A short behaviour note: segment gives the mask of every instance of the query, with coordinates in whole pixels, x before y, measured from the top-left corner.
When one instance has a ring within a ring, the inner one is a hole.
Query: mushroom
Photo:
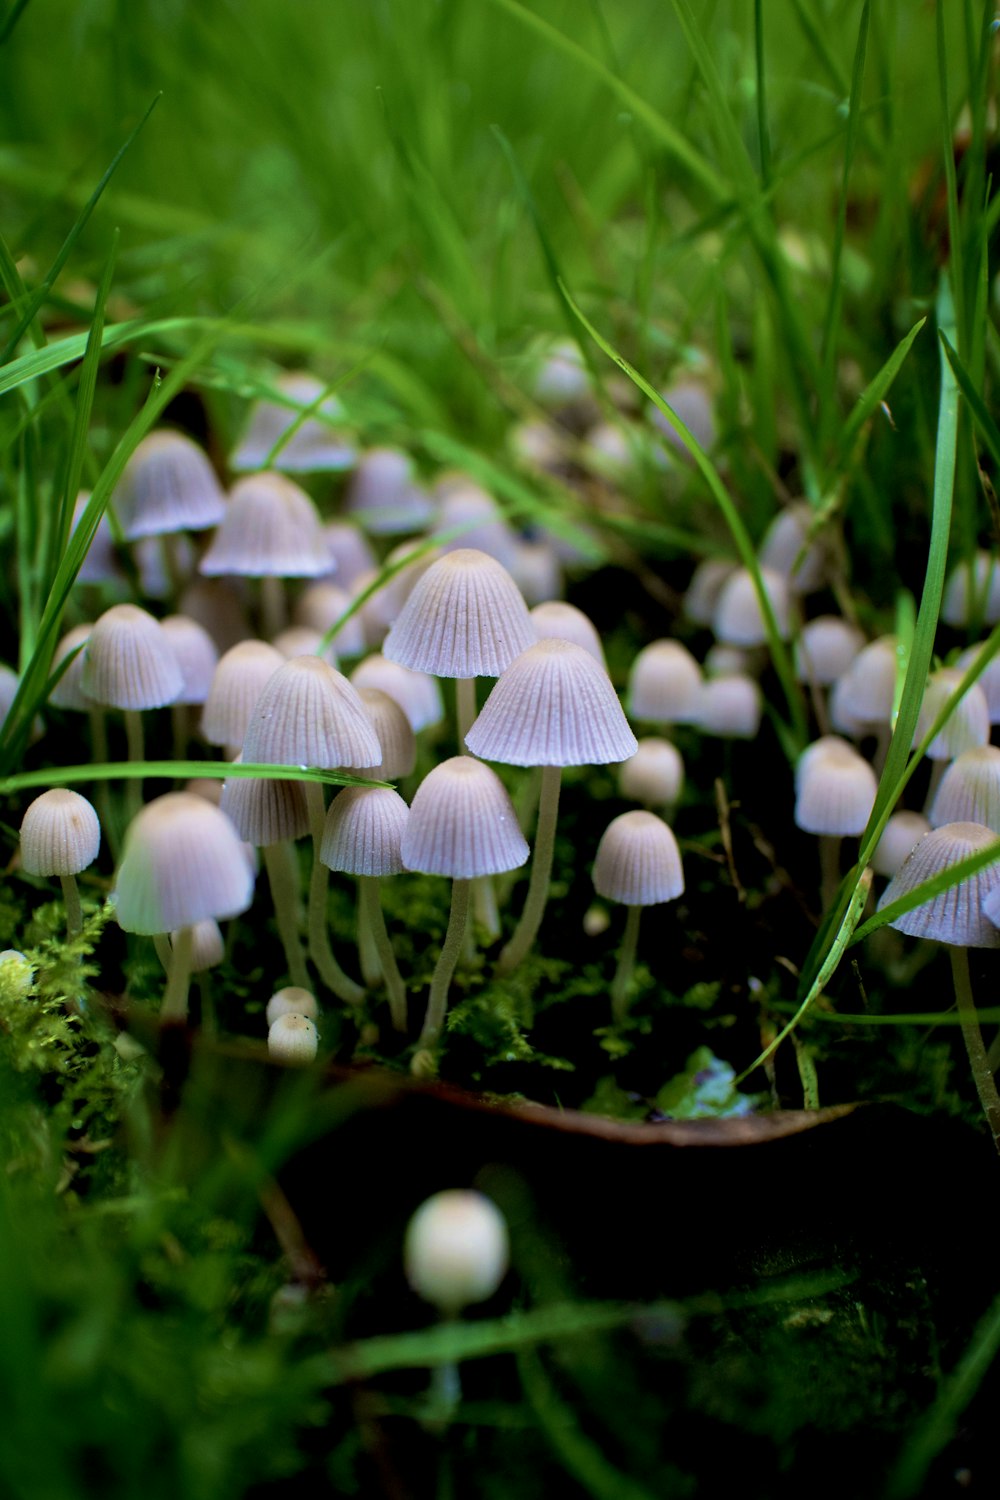
[[[652,812],[633,810],[620,815],[611,821],[601,837],[593,865],[593,882],[597,895],[627,906],[628,912],[615,973],[610,990],[613,1020],[621,1025],[627,1016],[628,994],[634,967],[642,908],[675,900],[684,892],[683,870],[677,843],[669,827]]]
[[[288,1012],[278,1015],[268,1029],[268,1052],[271,1060],[290,1066],[307,1066],[317,1055],[319,1038],[317,1029],[312,1019],[300,1013]]]
[[[65,904],[68,936],[71,940],[82,931],[82,909],[75,876],[96,860],[100,846],[100,825],[96,811],[86,798],[72,790],[57,788],[43,793],[30,804],[25,813],[20,830],[22,867],[28,875],[59,876]]]

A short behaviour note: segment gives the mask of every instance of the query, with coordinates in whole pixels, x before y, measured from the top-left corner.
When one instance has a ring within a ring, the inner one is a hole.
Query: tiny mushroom
[[[684,892],[684,879],[680,855],[674,835],[666,824],[652,812],[635,810],[620,815],[611,821],[600,839],[593,868],[593,882],[597,894],[627,907],[628,913],[617,965],[611,988],[612,1013],[616,1023],[621,1024],[627,1015],[628,995],[635,959],[642,907],[666,903],[678,898]]]

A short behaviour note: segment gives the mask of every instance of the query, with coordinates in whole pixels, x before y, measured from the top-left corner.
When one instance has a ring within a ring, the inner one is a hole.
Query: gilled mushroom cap
[[[172,615],[164,618],[160,627],[166,632],[182,673],[183,683],[181,692],[174,701],[179,703],[199,705],[204,703],[211,685],[219,654],[211,637],[205,629],[195,621],[183,615]]]
[[[475,1190],[451,1189],[436,1193],[419,1207],[407,1226],[404,1251],[405,1276],[417,1294],[447,1315],[454,1315],[465,1306],[485,1300],[497,1290],[508,1268],[509,1244],[506,1222],[493,1201]]]
[[[319,858],[331,869],[359,876],[378,877],[400,873],[404,868],[401,852],[401,842],[409,817],[409,808],[397,792],[387,789],[353,787],[342,789],[333,799],[327,813]]]
[[[467,679],[479,676],[497,676],[536,639],[527,607],[510,574],[494,559],[473,549],[459,549],[438,559],[419,580],[386,638],[383,654],[407,667],[441,676]]]
[[[318,577],[330,572],[331,556],[315,506],[304,490],[280,474],[268,472],[246,477],[234,484],[225,516],[199,566],[205,576],[234,575],[256,577]]]
[[[206,740],[213,745],[241,745],[253,710],[268,681],[283,663],[282,655],[272,646],[262,641],[246,640],[233,647],[222,656],[217,664],[202,714],[201,729]]]
[[[823,585],[827,571],[826,551],[821,541],[809,535],[815,517],[811,506],[806,502],[793,504],[777,515],[769,527],[761,543],[759,554],[761,564],[786,578],[792,591],[799,594],[811,593]]]
[[[308,809],[303,784],[292,781],[246,777],[228,779],[224,782],[220,805],[221,809],[232,822],[242,840],[256,848],[303,837],[310,829]]]
[[[864,645],[864,638],[858,629],[839,616],[825,615],[806,622],[795,645],[795,661],[796,675],[800,681],[811,681],[821,686],[829,686],[845,672]]]
[[[810,833],[828,836],[854,836],[863,832],[871,813],[877,790],[877,779],[871,765],[845,743],[841,751],[828,748],[826,753],[812,758],[799,778],[794,816],[797,826]]]
[[[370,720],[382,750],[380,762],[363,770],[374,779],[395,780],[410,775],[416,763],[416,741],[414,732],[401,706],[387,694],[379,689],[362,687],[358,692]]]
[[[515,544],[508,571],[527,606],[532,607],[540,603],[556,598],[562,591],[562,565],[558,548],[553,540],[543,536],[535,539],[515,538]]]
[[[708,557],[697,565],[684,595],[683,606],[684,615],[694,623],[707,627],[711,625],[720,593],[724,585],[736,570],[736,564],[728,560]]]
[[[76,578],[76,584],[119,582],[124,575],[116,553],[114,537],[106,510],[99,520]],[[85,490],[80,492],[75,503],[72,525],[75,530],[90,498],[90,491]]]
[[[894,876],[917,844],[930,830],[931,825],[923,814],[908,810],[900,810],[892,815],[887,822],[881,837],[872,856],[872,867],[876,874],[888,877]]]
[[[219,919],[241,914],[252,902],[254,881],[236,830],[225,814],[204,799],[185,793],[170,793],[147,804],[129,826],[116,879],[114,898],[117,921],[125,931],[160,935],[210,918]]]
[[[267,463],[276,444],[300,418],[301,409],[313,406],[325,388],[321,380],[306,371],[283,371],[274,382],[274,388],[289,403],[270,399],[261,400],[253,407],[246,430],[229,461],[234,472],[260,468]],[[350,467],[356,459],[356,447],[344,431],[345,413],[337,397],[331,394],[324,398],[314,414],[304,418],[283,445],[274,460],[274,468],[288,472],[336,472]]]
[[[347,488],[346,505],[349,514],[375,536],[419,531],[434,519],[434,506],[429,495],[416,481],[412,459],[405,452],[383,447],[370,450],[360,460]]]
[[[350,590],[361,575],[375,569],[377,565],[376,558],[370,544],[359,527],[353,522],[342,519],[335,519],[324,524],[324,534],[335,566],[330,571],[335,573],[341,589]]]
[[[702,381],[688,377],[681,377],[662,392],[663,399],[706,451],[714,446],[716,438],[716,424],[711,393]],[[673,422],[657,406],[650,410],[650,420],[667,440],[669,445],[684,462],[693,462]]]
[[[270,678],[252,712],[244,739],[243,754],[245,761],[266,764],[290,764],[329,768],[361,768],[381,762],[381,747],[358,693],[346,677],[315,656],[300,656],[285,662]]]
[[[558,408],[586,397],[590,394],[590,378],[579,347],[574,339],[561,338],[550,341],[543,352],[534,380],[534,394],[537,400],[548,407]]]
[[[337,663],[336,647],[332,644],[320,651],[323,639],[323,632],[307,626],[293,625],[279,632],[273,639],[271,643],[285,661],[298,656],[317,655],[329,665],[336,667]]]
[[[144,610],[128,603],[109,608],[92,627],[83,653],[84,661],[81,677],[83,690],[95,703],[130,710],[141,710],[161,706],[176,701],[183,688],[183,676],[169,639],[158,622]]]
[[[985,898],[1000,886],[1000,862],[986,867],[894,920],[890,925],[907,934],[958,946],[990,948],[1000,947],[1000,931],[983,912]],[[1000,846],[1000,837],[976,823],[960,822],[945,825],[925,835],[915,847],[889,883],[878,904],[880,911],[926,881],[971,855],[992,845]]]
[[[987,744],[990,736],[989,712],[985,697],[977,683],[973,683],[967,689],[938,733],[929,744],[926,755],[933,760],[950,760],[970,749]],[[964,673],[955,669],[943,668],[931,674],[927,682],[913,739],[914,749],[928,731],[946,702],[961,683]]]
[[[961,561],[948,577],[942,601],[941,617],[947,624],[957,627],[967,626],[977,613],[987,625],[1000,621],[1000,561],[991,553],[979,549],[970,561]]]
[[[71,790],[57,788],[43,793],[30,804],[25,813],[20,830],[22,866],[26,873],[41,876],[62,876],[75,875],[89,866],[97,857],[100,846],[100,826],[96,811],[86,798]]]
[[[572,604],[557,600],[550,600],[539,604],[529,611],[538,639],[561,638],[572,642],[588,651],[601,666],[605,668],[605,658],[602,643],[596,628],[585,613]]]
[[[192,973],[201,973],[220,964],[225,956],[225,943],[220,927],[214,919],[209,918],[192,925],[192,943],[190,967]],[[171,945],[175,944],[179,933],[174,931],[171,935]]]
[[[180,612],[199,623],[209,634],[220,652],[224,652],[253,635],[245,603],[246,586],[241,579],[195,577],[184,589],[178,602]]]
[[[517,545],[517,535],[507,523],[496,501],[480,486],[465,475],[450,474],[442,477],[433,488],[439,504],[434,534],[440,538],[445,533],[458,527],[464,528],[462,534],[453,540],[439,542],[443,550],[453,550],[463,547],[484,551],[509,569],[513,563]]]
[[[140,441],[128,462],[113,498],[125,538],[132,541],[142,537],[188,530],[201,530],[218,525],[225,512],[225,495],[206,453],[191,439],[178,432],[163,430],[151,433]]]
[[[351,674],[350,680],[356,688],[371,687],[384,692],[401,706],[415,733],[442,720],[444,711],[440,686],[434,677],[426,673],[414,671],[386,658],[380,653],[373,653],[360,662]]]
[[[78,649],[85,645],[93,628],[89,622],[74,627],[58,642],[53,655],[53,671],[71,652],[78,651],[49,696],[49,701],[54,707],[87,713],[93,706],[93,700],[84,693],[82,685],[82,676],[85,663],[83,651]]]
[[[883,636],[864,647],[853,660],[847,670],[838,681],[834,695],[839,705],[856,725],[879,725],[890,722],[894,700],[897,669],[897,644],[895,636]]]
[[[726,738],[754,738],[758,733],[762,711],[761,691],[756,681],[744,674],[730,674],[709,679],[702,684],[693,721],[704,734]]]
[[[994,656],[977,678],[977,683],[986,698],[991,724],[1000,723],[1000,656]],[[978,657],[982,649],[982,645],[976,645],[969,648],[958,656],[955,665],[964,674]]]
[[[265,1012],[265,1018],[269,1028],[280,1015],[289,1014],[299,1014],[313,1020],[318,1019],[319,1009],[315,996],[310,991],[298,986],[287,986],[274,993],[268,1001]]]
[[[286,1013],[278,1016],[270,1026],[268,1033],[268,1050],[271,1060],[291,1066],[304,1066],[314,1060],[318,1051],[318,1033],[314,1022],[308,1017],[295,1013]]]
[[[936,827],[953,822],[975,822],[1000,834],[1000,748],[990,745],[983,745],[966,751],[959,755],[944,773],[930,811],[930,824]]]
[[[673,834],[663,819],[648,811],[633,810],[615,817],[605,830],[599,843],[593,869],[593,883],[598,894],[611,901],[631,906],[646,906],[665,903],[678,898],[684,892],[684,878],[679,850]]]
[[[352,597],[346,589],[325,581],[311,584],[303,593],[295,605],[294,620],[296,625],[324,633],[340,619],[352,603]],[[361,655],[365,647],[364,631],[358,615],[354,613],[334,636],[333,646],[339,656]]]
[[[639,738],[636,753],[621,764],[618,773],[618,785],[622,797],[643,803],[648,807],[670,807],[679,800],[684,780],[684,765],[680,753],[673,744],[666,740],[654,737]]]
[[[584,648],[562,639],[547,638],[529,647],[502,673],[465,738],[469,751],[486,759],[523,766],[604,764],[620,761],[635,753],[637,744],[606,672]]]
[[[726,581],[719,594],[712,622],[713,631],[721,642],[741,646],[763,645],[768,638],[763,614],[753,577],[747,569],[739,568]],[[779,636],[786,639],[790,631],[790,612],[789,589],[784,577],[772,569],[760,567],[761,580],[773,612]]]
[[[504,872],[520,867],[528,857],[529,848],[521,833],[510,797],[497,776],[487,765],[468,756],[457,756],[436,766],[422,782],[415,795],[400,848],[405,869],[465,879]]]
[[[632,719],[659,724],[691,722],[696,711],[702,680],[701,669],[692,654],[679,642],[664,639],[653,642],[641,649],[634,659],[630,670],[626,698]]]

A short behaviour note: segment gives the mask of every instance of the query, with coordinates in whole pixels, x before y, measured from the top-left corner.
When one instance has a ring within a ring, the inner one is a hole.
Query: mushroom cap
[[[888,820],[872,856],[872,867],[876,874],[888,877],[894,876],[915,846],[930,830],[931,825],[922,813],[908,810],[894,812]]]
[[[499,778],[487,765],[469,756],[457,756],[443,762],[429,772],[415,794],[401,845],[402,860],[406,869],[464,879],[505,872],[519,867],[528,859],[529,847],[520,830],[511,800]]]
[[[378,877],[400,873],[404,868],[401,852],[401,842],[409,817],[409,809],[400,795],[390,789],[352,787],[343,789],[333,798],[327,813],[320,853],[320,860],[331,869],[359,876]]]
[[[758,733],[762,711],[761,689],[754,679],[744,674],[735,673],[709,679],[702,683],[693,721],[704,734],[720,737],[753,739]]]
[[[679,642],[664,639],[654,641],[640,650],[634,659],[630,670],[626,698],[632,719],[661,724],[690,722],[695,713],[702,681],[702,671],[692,654]]]
[[[702,666],[704,679],[731,676],[747,676],[753,678],[759,676],[758,659],[753,648],[745,649],[716,642],[707,650]]]
[[[358,691],[382,750],[380,761],[374,766],[363,768],[365,773],[376,779],[395,780],[410,775],[416,763],[416,741],[414,732],[401,705],[380,689],[363,687]]]
[[[679,751],[670,741],[654,737],[639,738],[636,753],[621,764],[618,771],[618,786],[622,797],[643,803],[648,807],[670,807],[680,799],[684,778],[684,763]]]
[[[807,832],[823,836],[854,836],[863,832],[871,813],[877,791],[877,779],[871,765],[843,741],[841,749],[829,745],[824,753],[813,756],[799,778],[794,816],[796,825]]]
[[[950,760],[970,749],[987,744],[990,737],[989,711],[985,697],[977,682],[967,688],[938,733],[929,744],[926,753],[931,760]],[[930,674],[924,693],[913,740],[913,749],[920,742],[953,692],[959,687],[964,674],[955,668],[943,668]]]
[[[720,593],[724,585],[736,570],[736,564],[729,560],[717,558],[707,558],[698,563],[690,580],[683,601],[683,614],[694,623],[706,627],[711,626]]]
[[[300,418],[301,409],[314,405],[325,388],[324,382],[306,371],[283,371],[274,382],[275,389],[289,403],[265,398],[253,406],[246,429],[229,461],[233,472],[260,468],[267,463],[276,444]],[[304,418],[274,458],[273,467],[281,471],[310,473],[335,472],[351,467],[356,458],[356,447],[341,429],[345,419],[344,409],[336,396],[331,394],[322,401],[314,415]]]
[[[506,1221],[492,1200],[475,1190],[451,1189],[439,1192],[424,1201],[411,1218],[405,1235],[404,1262],[406,1277],[416,1294],[446,1314],[454,1315],[465,1306],[486,1300],[495,1293],[509,1267],[509,1245]]]
[[[787,581],[792,592],[798,594],[810,593],[821,587],[826,580],[828,558],[822,542],[816,538],[810,539],[810,531],[816,514],[807,502],[798,502],[778,514],[770,524],[760,545],[759,556],[762,565],[782,575]]]
[[[201,973],[220,964],[225,956],[225,943],[220,927],[214,919],[209,918],[199,922],[192,924],[192,947],[190,963],[191,973]],[[171,932],[171,946],[175,945],[179,932]]]
[[[985,898],[1000,887],[1000,864],[992,864],[947,889],[894,920],[890,925],[907,934],[958,946],[990,948],[1000,947],[1000,931],[983,912]],[[960,822],[945,825],[926,834],[913,849],[890,881],[878,904],[880,911],[934,876],[967,857],[992,845],[1000,846],[1000,837],[990,830],[975,823]]]
[[[280,1014],[296,1014],[305,1016],[309,1019],[316,1020],[319,1014],[318,1002],[312,992],[298,986],[287,986],[275,992],[266,1003],[265,1018],[269,1028]]]
[[[440,686],[434,677],[426,673],[412,670],[386,658],[380,653],[372,653],[362,660],[351,674],[350,680],[357,689],[372,687],[384,692],[401,706],[415,733],[426,727],[440,723],[445,713]]]
[[[198,705],[205,703],[220,655],[211,637],[201,624],[186,616],[178,614],[165,617],[160,626],[166,632],[182,673],[183,685],[180,693],[174,701],[178,703]]]
[[[1000,656],[994,656],[982,671],[977,680],[977,684],[983,692],[987,702],[991,724],[1000,723]],[[954,664],[964,673],[977,659],[982,649],[981,644],[969,648],[961,653]]]
[[[303,837],[311,829],[304,785],[296,781],[243,777],[227,779],[224,783],[220,803],[221,810],[232,822],[242,840],[256,848]]]
[[[526,604],[531,607],[556,598],[562,590],[562,566],[559,550],[554,540],[543,536],[533,539],[517,538],[508,571]]]
[[[75,580],[76,584],[120,582],[124,576],[122,568],[118,560],[114,537],[106,509],[98,522]],[[74,506],[72,526],[75,532],[90,497],[90,490],[84,490],[79,493]]]
[[[102,614],[92,627],[83,653],[84,661],[81,677],[82,689],[94,703],[130,710],[141,710],[161,706],[176,701],[183,688],[182,672],[169,639],[158,622],[145,611],[131,604],[114,605]]]
[[[325,522],[323,530],[334,564],[330,571],[334,573],[341,588],[349,591],[361,575],[376,569],[377,560],[370,544],[359,526],[348,520],[340,518]]]
[[[224,653],[240,642],[249,638],[253,634],[245,602],[246,586],[242,579],[194,577],[184,589],[178,601],[178,608],[186,617],[196,620],[210,635],[219,651]]]
[[[883,636],[863,647],[835,686],[834,696],[838,705],[856,726],[890,723],[894,699],[897,671],[897,644],[895,636]]]
[[[112,499],[126,540],[182,531],[206,529],[217,525],[225,515],[226,504],[224,492],[207,455],[193,440],[178,431],[160,430],[149,434],[140,441],[126,466]]]
[[[318,655],[330,665],[336,667],[337,663],[336,649],[332,644],[320,651],[323,639],[323,632],[304,625],[293,625],[281,631],[273,637],[271,643],[285,661],[297,656]]]
[[[549,600],[536,605],[529,612],[538,639],[561,638],[572,642],[588,651],[603,668],[606,664],[602,643],[596,628],[585,613],[572,604],[558,600]]]
[[[942,600],[941,619],[954,627],[966,627],[976,614],[981,613],[984,624],[993,624],[1000,621],[1000,563],[993,553],[978,549],[971,560],[964,560],[955,567],[947,579]]]
[[[224,813],[202,798],[186,793],[170,793],[148,803],[129,825],[115,884],[114,899],[118,924],[126,931],[150,934],[163,934],[210,918],[221,919],[244,912],[253,899],[254,880],[234,825]]]
[[[269,472],[247,476],[233,486],[225,515],[198,568],[206,576],[235,575],[241,576],[316,577],[330,573],[331,556],[316,508],[304,490],[281,474]]]
[[[515,559],[518,537],[506,521],[498,504],[489,493],[467,476],[453,473],[442,477],[434,487],[438,503],[434,535],[438,537],[443,552],[464,547],[479,550],[493,557],[509,570]],[[457,527],[465,528],[460,536],[448,541],[443,540],[443,535]]]
[[[486,759],[523,766],[604,764],[620,761],[635,753],[637,743],[606,672],[583,647],[559,638],[547,638],[535,643],[517,657],[501,675],[465,738],[469,751]]]
[[[957,756],[944,773],[930,810],[930,824],[935,827],[954,822],[975,822],[1000,834],[1000,749],[992,745],[981,745],[968,750]]]
[[[347,678],[316,656],[298,656],[283,663],[268,681],[251,714],[242,746],[245,761],[266,764],[289,764],[327,768],[346,767],[361,768],[381,762],[381,747],[359,694]]]
[[[718,597],[712,623],[713,632],[723,643],[741,646],[761,645],[767,641],[767,632],[753,576],[747,569],[739,568],[723,584]],[[788,585],[784,576],[763,565],[760,569],[761,580],[774,614],[779,636],[784,639],[790,632],[790,598]]]
[[[482,675],[496,677],[536,640],[526,604],[510,574],[496,560],[474,549],[459,549],[440,558],[421,576],[384,642],[385,656],[413,669],[441,676],[467,679]]]
[[[580,349],[575,340],[570,338],[559,338],[547,343],[534,377],[533,393],[540,403],[551,408],[558,408],[586,397],[590,392],[590,377]]]
[[[678,898],[685,889],[680,854],[675,837],[665,822],[650,811],[632,810],[618,816],[609,823],[600,840],[593,867],[593,881],[596,892],[608,900],[631,906],[646,906],[665,903]]]
[[[55,648],[52,664],[53,670],[72,652],[78,652],[49,695],[49,701],[54,707],[88,713],[94,705],[93,700],[83,692],[82,677],[85,661],[83,651],[76,649],[85,645],[93,628],[89,622],[74,627],[64,635]]]
[[[268,1036],[268,1051],[270,1060],[292,1066],[307,1066],[317,1056],[319,1036],[316,1026],[310,1018],[294,1012],[287,1012],[276,1017],[269,1027]]]
[[[85,869],[97,858],[101,837],[100,824],[96,811],[86,798],[72,790],[56,788],[43,793],[27,807],[21,826],[21,864],[26,873],[41,876],[63,876],[74,875]]]
[[[397,449],[382,447],[369,450],[360,460],[347,488],[346,507],[348,513],[372,535],[387,535],[420,531],[434,520],[435,508],[430,496],[416,481],[413,462],[409,455]]]
[[[711,394],[703,382],[687,377],[682,377],[662,392],[663,399],[706,452],[714,446],[716,439],[716,424]],[[669,446],[686,462],[693,462],[674,423],[656,406],[650,410],[650,420],[667,440]]]
[[[269,680],[283,663],[282,655],[272,646],[262,641],[247,640],[237,644],[224,653],[217,663],[202,713],[201,730],[208,743],[215,745],[241,745],[254,708]]]
[[[345,588],[326,581],[320,581],[308,586],[295,605],[293,616],[296,625],[309,628],[324,634],[335,624],[352,604],[352,597]],[[365,648],[364,630],[358,614],[353,614],[333,637],[333,646],[339,656],[361,655]]]
[[[841,617],[833,615],[823,615],[809,621],[802,627],[794,652],[796,675],[799,681],[812,681],[820,686],[829,686],[846,671],[864,645],[864,638],[859,630]]]

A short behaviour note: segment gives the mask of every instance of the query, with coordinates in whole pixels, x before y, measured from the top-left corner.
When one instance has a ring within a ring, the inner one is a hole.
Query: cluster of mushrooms
[[[57,648],[52,706],[89,716],[93,760],[108,759],[108,712],[122,712],[129,759],[144,759],[143,713],[170,705],[176,758],[196,743],[213,747],[227,766],[281,765],[406,785],[430,755],[446,714],[440,680],[453,679],[454,754],[424,772],[409,804],[393,785],[345,785],[327,805],[321,778],[265,779],[237,769],[143,804],[140,774],[126,782],[130,819],[117,862],[113,901],[121,928],[154,937],[167,974],[162,1020],[184,1020],[190,973],[218,962],[225,948],[218,924],[250,908],[260,851],[290,981],[267,1008],[272,1051],[286,1061],[305,1061],[317,1050],[317,989],[326,990],[370,1028],[369,1004],[383,995],[394,1030],[409,1030],[408,994],[383,914],[379,882],[409,870],[452,880],[451,912],[411,1057],[415,1073],[435,1070],[454,971],[475,946],[500,944],[500,877],[531,861],[526,896],[493,965],[497,977],[511,976],[537,941],[548,898],[564,768],[617,764],[620,794],[638,805],[610,822],[592,853],[595,893],[628,909],[611,995],[615,1020],[626,1018],[642,908],[676,900],[685,884],[671,819],[683,792],[684,764],[671,735],[675,724],[739,741],[757,736],[768,630],[752,574],[720,558],[698,564],[682,605],[686,618],[715,637],[702,664],[676,639],[655,640],[636,655],[620,702],[591,620],[559,597],[567,555],[552,538],[520,536],[488,493],[467,476],[448,472],[427,489],[406,454],[386,447],[358,454],[337,405],[309,375],[282,376],[282,402],[260,402],[229,465],[240,476],[226,495],[205,452],[180,432],[158,431],[139,444],[114,499],[115,524],[145,596],[174,604],[161,618],[125,601],[70,629]],[[779,634],[793,641],[796,670],[810,698],[818,735],[796,767],[796,822],[820,839],[823,905],[830,904],[840,879],[840,841],[865,829],[891,728],[897,673],[894,641],[867,641],[852,617],[810,614],[810,596],[836,579],[834,563],[806,505],[784,509],[760,544],[760,575]],[[986,669],[928,748],[936,769],[925,809],[895,812],[875,856],[875,871],[893,877],[883,901],[1000,833],[1000,751],[988,743],[1000,710],[1000,670]],[[20,861],[28,874],[61,878],[70,933],[82,923],[75,877],[97,857],[101,825],[115,827],[106,783],[98,783],[97,812],[79,793],[58,788],[36,799],[23,818]],[[900,928],[950,943],[1000,947],[999,908],[985,888],[1000,864],[899,919]],[[545,366],[537,394],[573,418],[515,434],[518,462],[558,470],[586,395],[578,365],[562,351]],[[952,626],[1000,619],[1000,571],[987,553],[951,576],[943,617]],[[126,589],[113,532],[97,530],[77,591]],[[327,916],[329,871],[357,879],[357,931],[332,934]],[[340,514],[326,521],[292,474],[321,475],[351,469]],[[965,657],[929,678],[918,740],[963,673]],[[596,424],[577,441],[622,468],[628,458]],[[710,410],[694,390],[684,417],[710,443]],[[518,808],[489,762],[526,770]],[[307,893],[300,891],[295,841],[309,835],[313,858]],[[496,679],[478,712],[477,678]]]

